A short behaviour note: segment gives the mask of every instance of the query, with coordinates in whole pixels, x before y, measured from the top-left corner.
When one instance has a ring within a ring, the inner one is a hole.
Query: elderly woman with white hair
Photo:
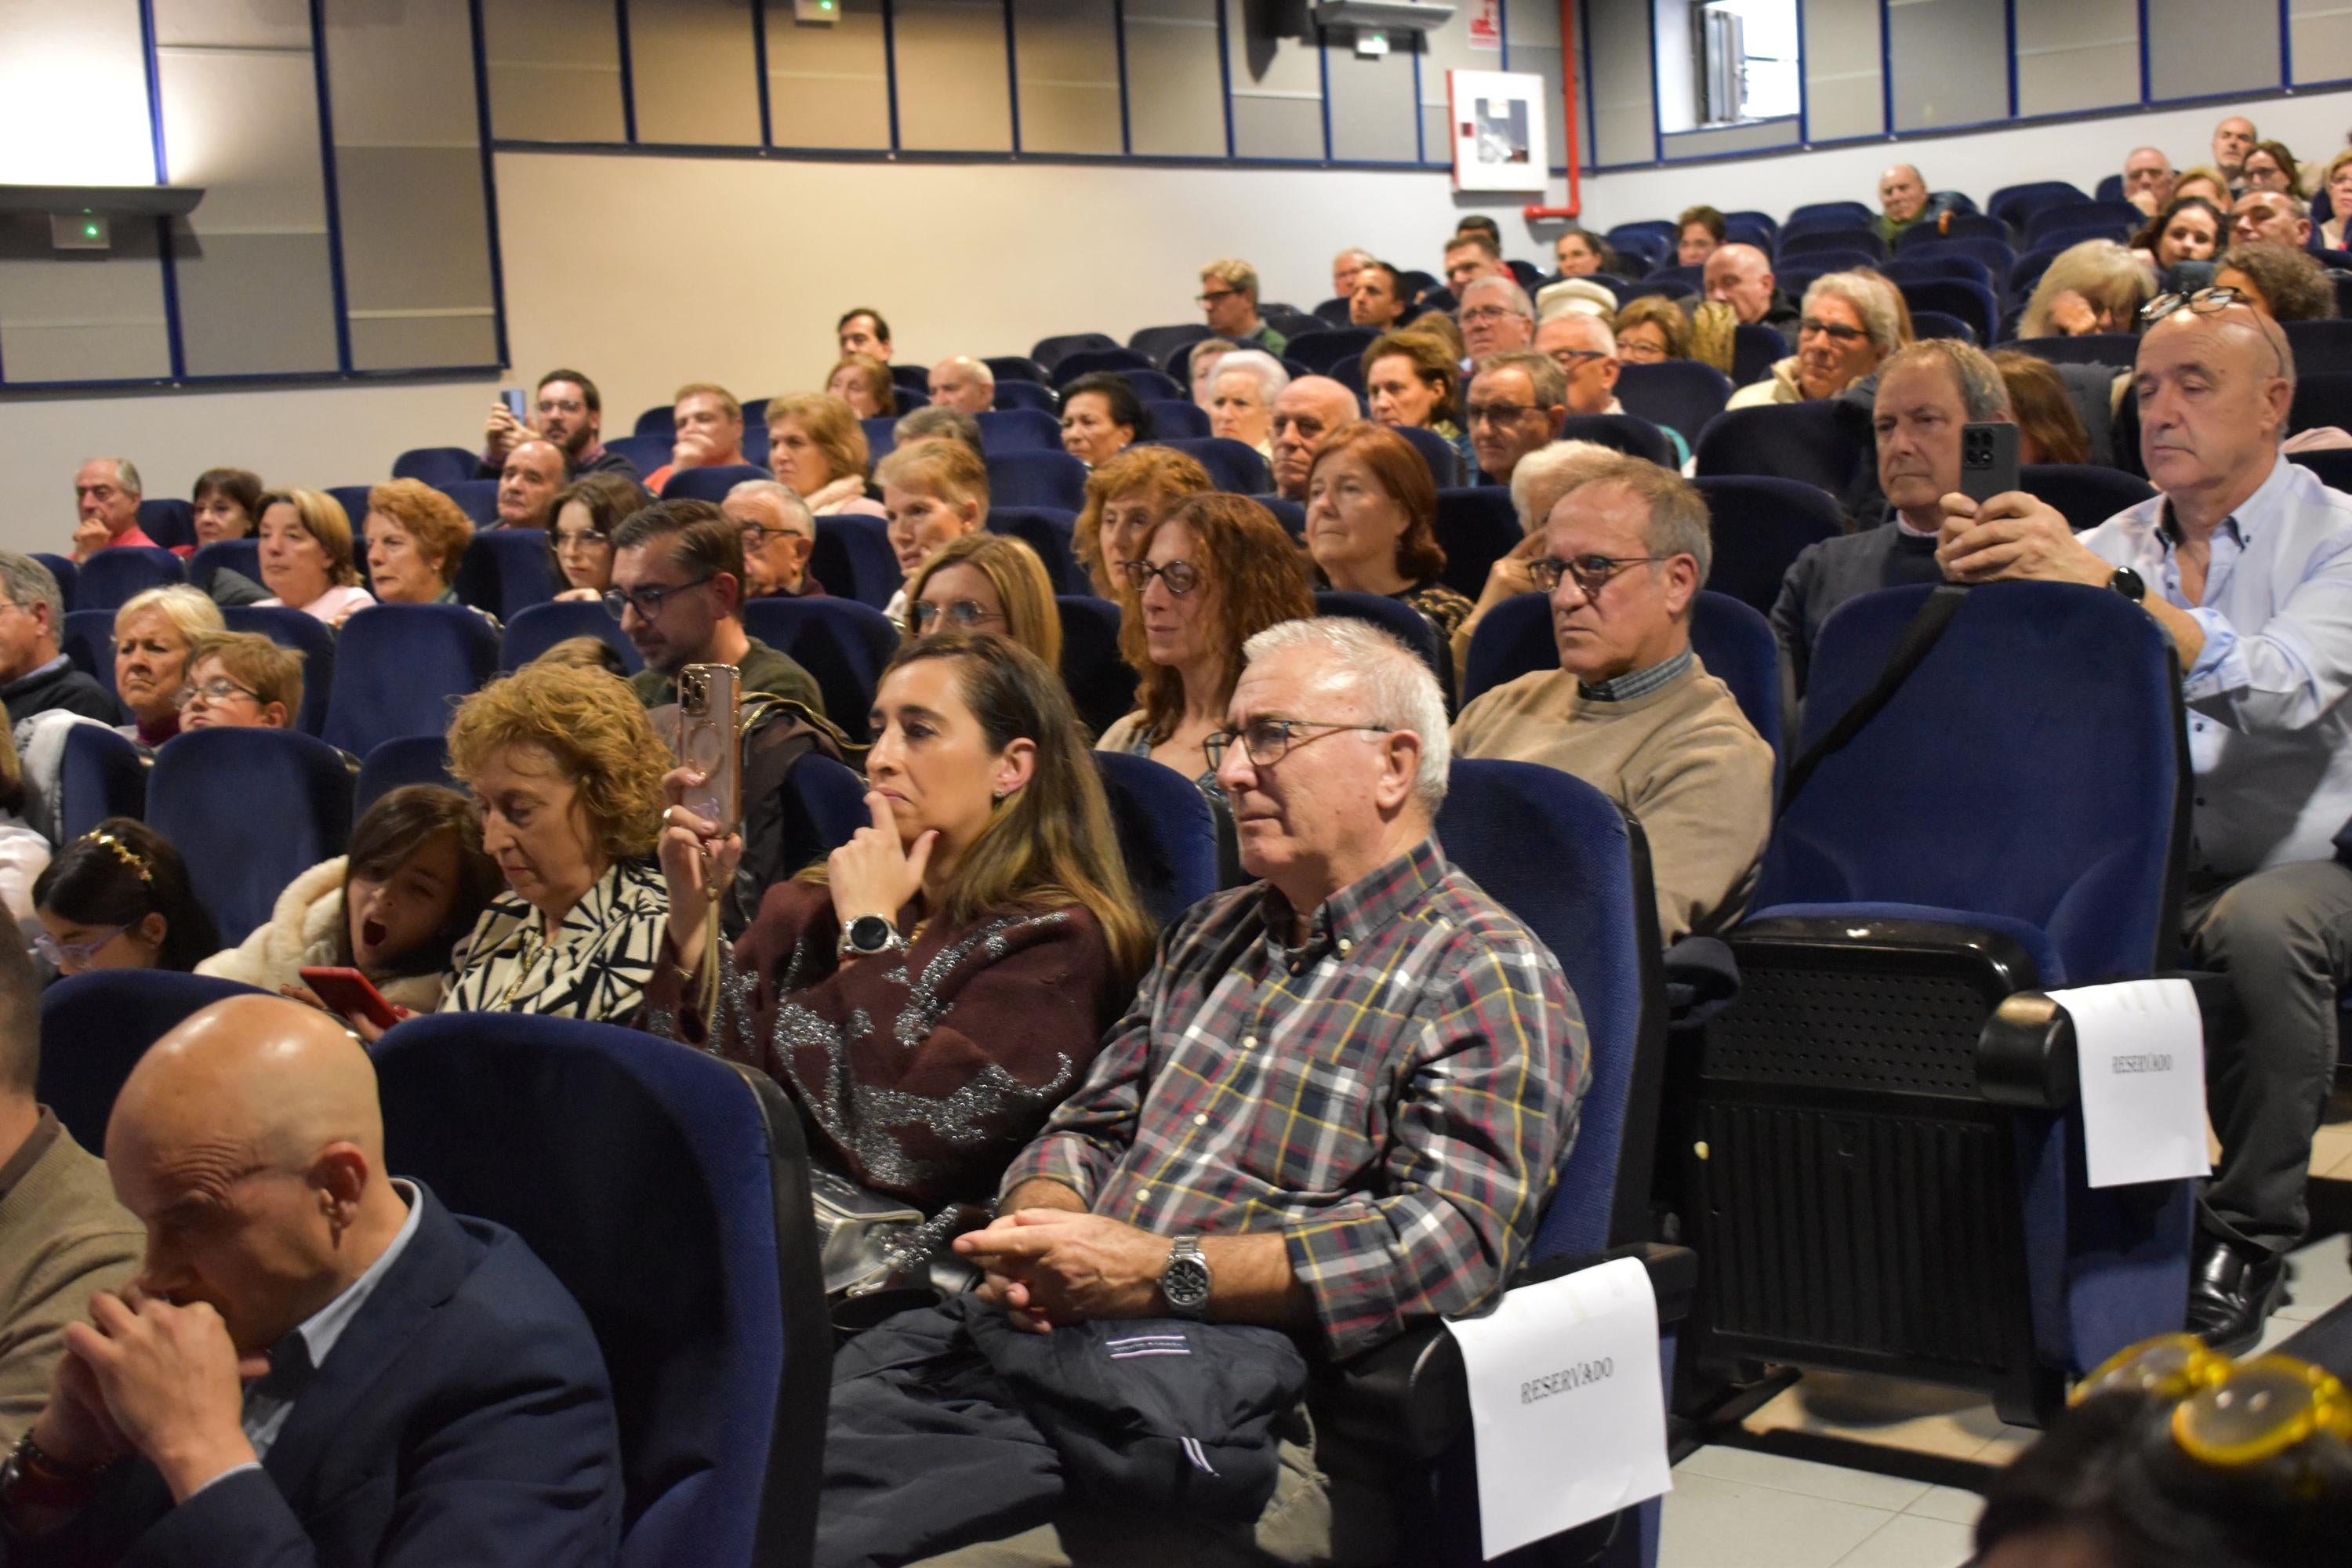
[[[1624,456],[1614,448],[1589,440],[1558,440],[1523,458],[1513,468],[1508,491],[1524,536],[1518,544],[1491,563],[1486,583],[1470,613],[1452,634],[1453,667],[1459,679],[1466,675],[1469,648],[1477,627],[1488,613],[1509,597],[1538,590],[1529,564],[1544,554],[1544,526],[1551,511],[1562,496]]]
[[[1270,458],[1272,404],[1289,384],[1289,374],[1274,356],[1260,349],[1241,349],[1226,353],[1218,359],[1211,384],[1209,408],[1213,436],[1237,440]]]
[[[1857,272],[1839,272],[1819,277],[1803,296],[1796,353],[1776,363],[1765,378],[1737,391],[1727,402],[1727,409],[1826,399],[1874,374],[1881,361],[1911,340],[1897,294],[1880,278]]]
[[[2091,240],[2071,247],[2053,258],[2034,289],[2020,319],[2017,336],[2022,338],[2134,332],[2139,309],[2150,299],[2156,287],[2149,268],[2131,250],[2110,240]]]

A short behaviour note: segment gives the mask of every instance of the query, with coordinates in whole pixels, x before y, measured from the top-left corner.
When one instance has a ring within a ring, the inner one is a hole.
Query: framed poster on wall
[[[1477,193],[1541,192],[1547,184],[1546,80],[1538,74],[1455,69],[1448,71],[1449,116],[1453,141],[1454,184],[1456,191]]]

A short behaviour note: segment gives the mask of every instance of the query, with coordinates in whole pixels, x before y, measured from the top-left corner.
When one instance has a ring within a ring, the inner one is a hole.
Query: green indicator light
[[[86,237],[96,238],[99,234],[99,227],[95,223],[85,225],[84,232]]]

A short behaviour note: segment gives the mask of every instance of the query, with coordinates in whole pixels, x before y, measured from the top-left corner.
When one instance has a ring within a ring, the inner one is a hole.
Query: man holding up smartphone
[[[764,693],[802,702],[814,713],[824,712],[822,694],[812,676],[791,658],[748,636],[740,618],[745,571],[740,530],[715,506],[699,500],[679,500],[656,503],[632,515],[614,534],[612,586],[604,598],[646,664],[629,682],[648,710],[677,701],[677,674],[691,663],[736,666],[743,693]]]
[[[593,381],[576,370],[556,369],[541,377],[529,412],[520,416],[503,398],[493,405],[485,425],[485,454],[477,469],[477,478],[500,479],[508,457],[518,444],[535,437],[548,441],[563,455],[569,478],[591,472],[618,472],[635,479],[641,476],[624,455],[607,450],[601,441],[601,395]]]
[[[2343,858],[2352,816],[2352,500],[2282,454],[2296,376],[2282,329],[2229,289],[2163,296],[2145,308],[2134,379],[2145,470],[2160,494],[2077,536],[2055,510],[2020,491],[1977,501],[1948,495],[1937,559],[1954,582],[2062,581],[2123,593],[2159,622],[2178,650],[2195,784],[2193,828],[2183,912],[2191,965],[2232,975],[2243,1027],[2209,1035],[2208,1107],[2222,1155],[2200,1203],[2186,1325],[2219,1349],[2240,1351],[2256,1341],[2284,1285],[2286,1256],[2307,1229],[2307,1163],[2336,1064],[2337,991],[2352,979],[2352,869]]]

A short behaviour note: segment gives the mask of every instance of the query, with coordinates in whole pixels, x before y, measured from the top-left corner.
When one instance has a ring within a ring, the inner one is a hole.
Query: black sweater
[[[1829,615],[1851,598],[1884,588],[1945,581],[1935,554],[1937,541],[1933,537],[1914,537],[1892,523],[1822,541],[1807,547],[1790,567],[1769,617],[1775,632],[1789,655],[1800,695],[1807,686],[1811,651]]]

